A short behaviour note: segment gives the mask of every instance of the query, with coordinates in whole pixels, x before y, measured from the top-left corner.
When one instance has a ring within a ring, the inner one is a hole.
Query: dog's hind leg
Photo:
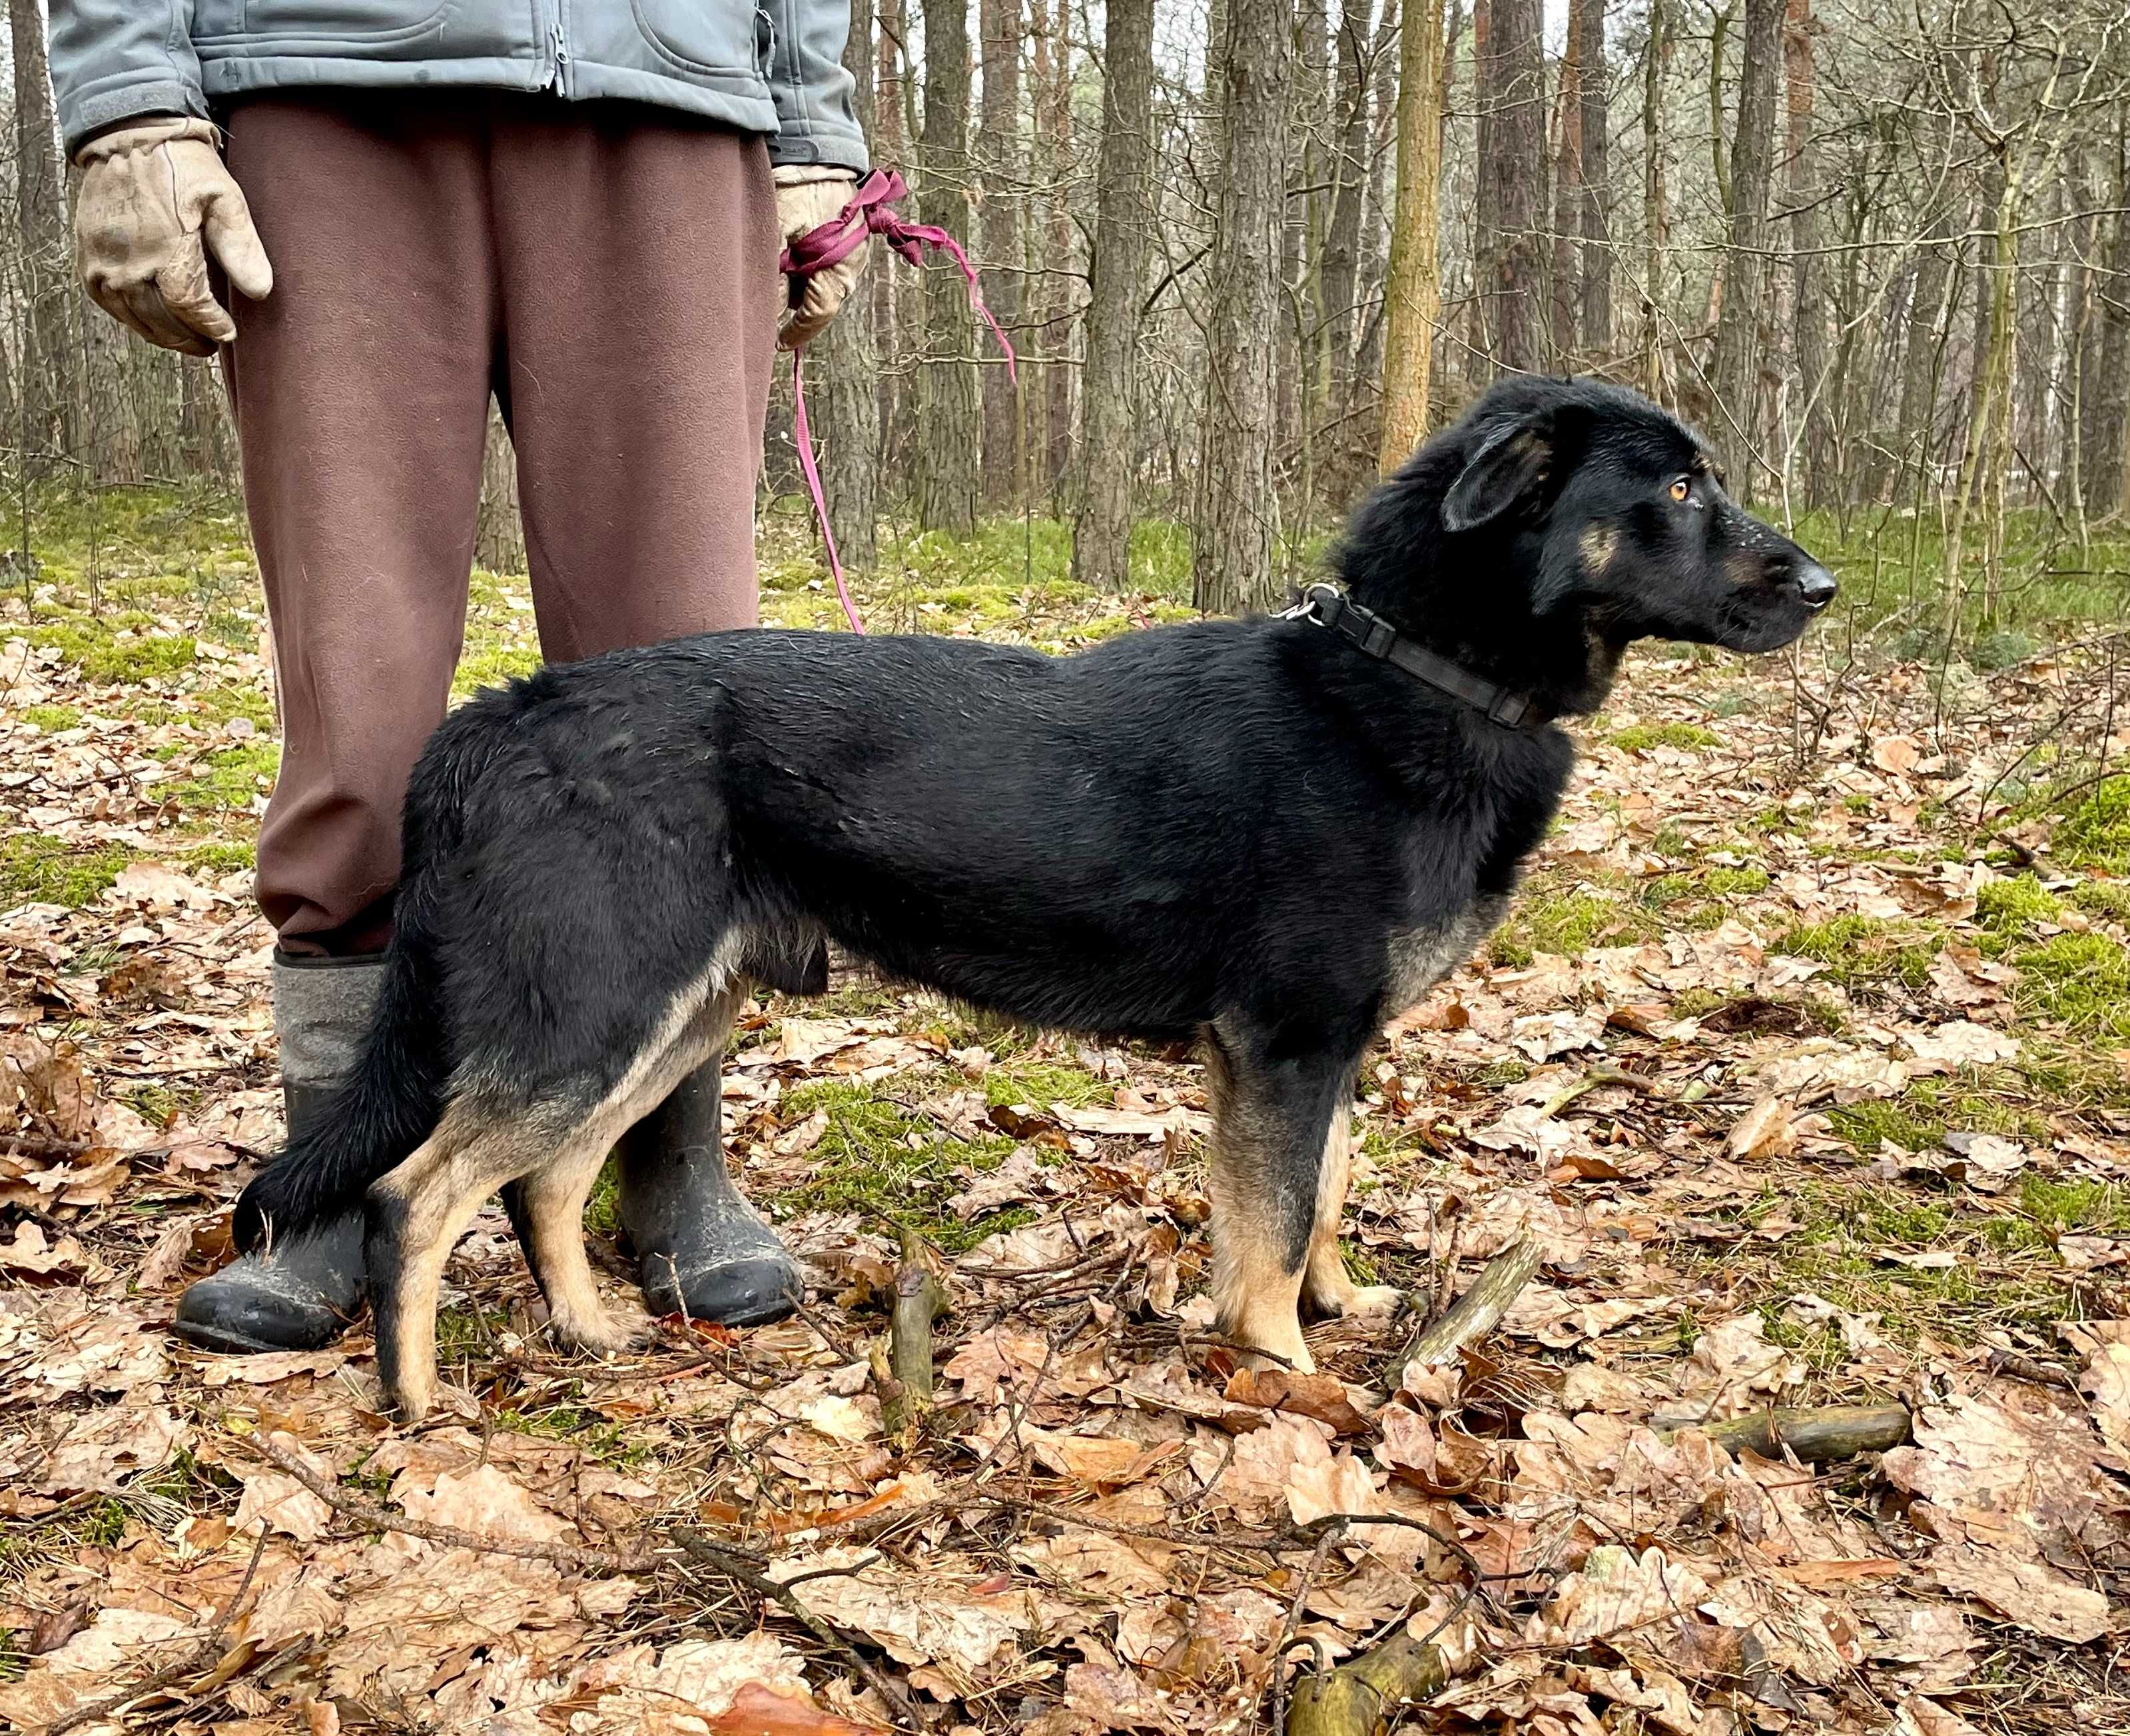
[[[499,1187],[537,1169],[555,1149],[555,1133],[542,1126],[539,1112],[509,1115],[464,1096],[448,1107],[432,1136],[370,1189],[365,1202],[365,1260],[372,1294],[379,1370],[388,1407],[408,1423],[424,1415],[436,1396],[435,1323],[442,1274],[452,1246],[486,1198]]]
[[[1215,1260],[1213,1296],[1223,1329],[1237,1344],[1268,1353],[1301,1372],[1313,1371],[1315,1363],[1301,1335],[1298,1309],[1318,1217],[1319,1180],[1330,1124],[1353,1074],[1344,1056],[1268,1059],[1258,1045],[1215,1031],[1207,1043],[1207,1076],[1215,1120],[1210,1155]]]
[[[1320,1165],[1314,1219],[1301,1293],[1301,1303],[1318,1317],[1339,1317],[1357,1313],[1396,1309],[1403,1303],[1403,1293],[1392,1285],[1358,1285],[1347,1272],[1340,1247],[1340,1231],[1351,1169],[1349,1107],[1343,1093],[1335,1110]]]
[[[633,1063],[625,1077],[569,1135],[562,1148],[542,1171],[528,1178],[521,1189],[524,1251],[549,1308],[551,1332],[561,1341],[596,1355],[621,1351],[646,1340],[650,1322],[617,1314],[599,1299],[585,1252],[581,1219],[588,1198],[614,1142],[666,1098],[682,1078],[720,1052],[745,988],[737,983],[714,989],[677,1032],[666,1031]]]

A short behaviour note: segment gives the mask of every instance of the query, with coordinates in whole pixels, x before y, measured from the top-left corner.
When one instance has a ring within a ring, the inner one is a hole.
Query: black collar
[[[1299,602],[1281,619],[1303,619],[1332,630],[1369,656],[1381,659],[1478,710],[1490,720],[1512,729],[1531,729],[1550,721],[1550,715],[1529,695],[1516,692],[1486,680],[1406,638],[1383,617],[1356,603],[1334,586],[1321,583],[1305,588]]]

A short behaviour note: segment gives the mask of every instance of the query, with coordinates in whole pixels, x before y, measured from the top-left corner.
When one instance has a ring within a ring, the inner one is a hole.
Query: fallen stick
[[[876,1344],[871,1361],[881,1404],[882,1420],[887,1436],[905,1451],[915,1447],[917,1432],[934,1408],[933,1322],[949,1308],[949,1298],[937,1271],[937,1257],[916,1233],[905,1229],[900,1233],[900,1260],[886,1351]]]
[[[1393,1385],[1406,1365],[1416,1361],[1430,1367],[1449,1361],[1462,1347],[1491,1332],[1542,1262],[1544,1251],[1535,1241],[1525,1240],[1514,1244],[1488,1262],[1478,1278],[1449,1308],[1424,1327],[1390,1365]]]
[[[1306,1677],[1293,1691],[1284,1727],[1286,1736],[1373,1736],[1391,1721],[1399,1709],[1432,1696],[1446,1685],[1449,1674],[1447,1657],[1435,1644],[1416,1642],[1402,1630],[1398,1635],[1335,1669]]]
[[[1784,1448],[1804,1463],[1836,1462],[1867,1452],[1888,1451],[1903,1443],[1909,1437],[1913,1418],[1905,1406],[1886,1405],[1774,1408],[1699,1427],[1710,1439],[1733,1454],[1750,1450],[1763,1458],[1780,1459]]]

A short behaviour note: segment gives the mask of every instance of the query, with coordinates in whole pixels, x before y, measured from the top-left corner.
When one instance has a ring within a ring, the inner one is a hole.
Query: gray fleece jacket
[[[566,99],[622,98],[665,106],[769,136],[771,160],[780,164],[828,163],[863,171],[868,160],[852,108],[852,80],[840,63],[848,30],[848,0],[51,0],[51,71],[69,152],[90,134],[146,113],[184,113],[211,118],[210,103],[243,94],[324,89],[465,87],[552,92]]]

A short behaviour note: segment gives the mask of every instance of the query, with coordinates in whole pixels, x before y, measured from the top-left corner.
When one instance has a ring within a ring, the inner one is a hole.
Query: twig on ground
[[[938,1257],[914,1231],[905,1229],[900,1235],[900,1260],[887,1341],[884,1349],[876,1343],[871,1359],[886,1433],[905,1451],[910,1451],[934,1405],[933,1324],[950,1304],[939,1275]]]
[[[2077,1378],[2066,1368],[2013,1351],[1992,1350],[1986,1365],[1989,1372],[2033,1384],[2046,1385],[2072,1391],[2077,1390]]]
[[[1306,1600],[1330,1551],[1345,1533],[1344,1518],[1335,1517],[1327,1519],[1300,1576],[1278,1642],[1270,1655],[1270,1684],[1273,1697],[1273,1729],[1283,1729],[1287,1716],[1287,1691],[1283,1669],[1286,1655],[1293,1645]],[[1256,1706],[1254,1703],[1248,1723],[1254,1723]]]
[[[1906,1407],[1896,1404],[1879,1407],[1846,1406],[1772,1408],[1722,1422],[1697,1425],[1712,1442],[1734,1454],[1749,1449],[1763,1458],[1778,1459],[1785,1449],[1805,1463],[1834,1462],[1866,1452],[1888,1451],[1908,1439],[1913,1418]]]
[[[722,1542],[691,1527],[676,1527],[671,1534],[691,1558],[746,1585],[786,1610],[821,1643],[841,1657],[890,1708],[899,1710],[905,1728],[920,1728],[905,1690],[857,1651],[831,1624],[805,1606],[789,1587],[761,1572],[758,1557]]]
[[[262,1520],[254,1550],[240,1582],[217,1615],[206,1636],[187,1656],[154,1671],[137,1683],[111,1696],[77,1707],[45,1727],[43,1736],[60,1736],[84,1723],[98,1721],[135,1701],[219,1661],[222,1640],[251,1585],[265,1547],[269,1528]]]
[[[1544,1260],[1543,1249],[1535,1240],[1518,1241],[1493,1259],[1453,1307],[1425,1327],[1390,1364],[1385,1378],[1395,1387],[1405,1367],[1414,1361],[1431,1367],[1448,1361],[1464,1346],[1491,1332]]]
[[[333,1509],[373,1529],[396,1532],[451,1547],[546,1562],[560,1566],[619,1575],[647,1572],[671,1564],[671,1557],[644,1552],[621,1553],[583,1546],[487,1538],[453,1526],[441,1525],[389,1513],[375,1503],[341,1489],[263,1437],[256,1435],[231,1437],[290,1476]],[[738,1554],[738,1546],[725,1546]]]

